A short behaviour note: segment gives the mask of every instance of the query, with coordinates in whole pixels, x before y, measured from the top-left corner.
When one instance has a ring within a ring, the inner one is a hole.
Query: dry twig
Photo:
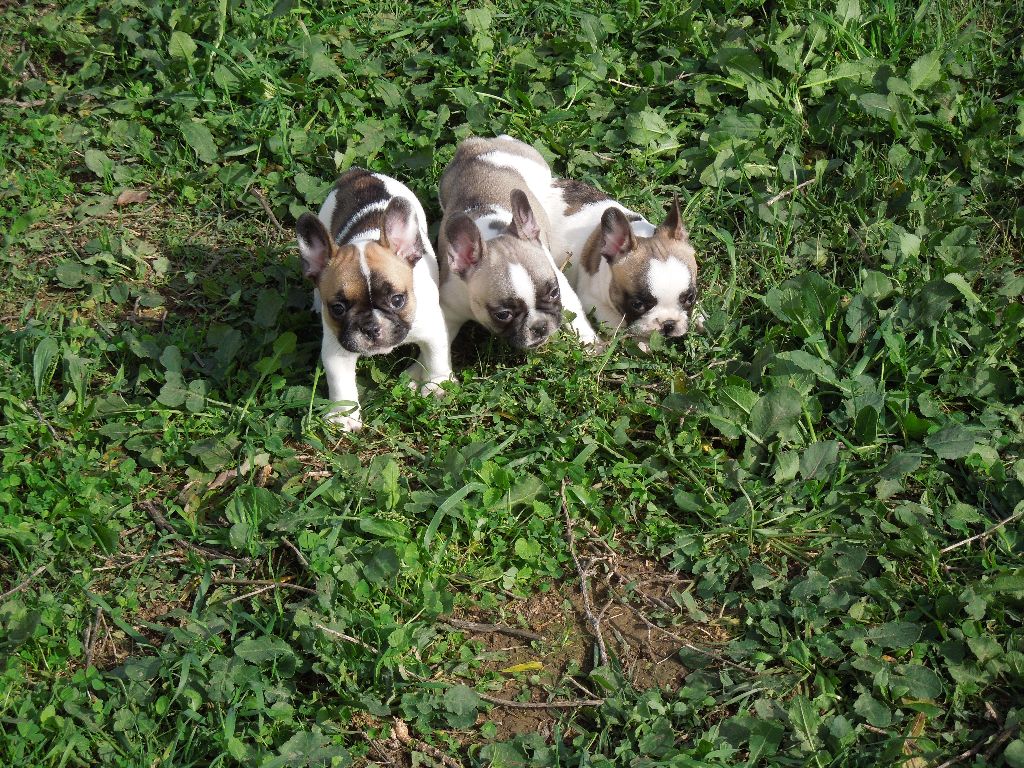
[[[463,768],[463,764],[438,748],[426,743],[410,734],[407,723],[398,718],[393,718],[393,731],[394,739],[402,745],[425,754],[448,768]]]
[[[254,187],[250,191],[253,197],[257,199],[277,229],[282,233],[291,234],[280,222],[274,213],[266,197],[259,188]]]
[[[969,760],[980,753],[988,744],[990,752],[994,755],[994,750],[997,750],[999,746],[1011,737],[1020,727],[1020,723],[1013,723],[1015,724],[1002,729],[995,734],[987,737],[981,740],[971,748],[941,763],[934,766],[933,768],[949,768],[954,765]]]
[[[569,709],[600,706],[604,703],[604,699],[558,700],[546,702],[521,702],[495,697],[488,694],[478,693],[479,697],[483,700],[498,706],[523,709]]]
[[[1021,517],[1024,516],[1024,505],[1020,510],[994,525],[985,531],[948,546],[940,550],[940,554],[944,554],[966,545],[976,540],[986,538],[1001,528]]]
[[[806,180],[794,187],[788,188],[779,193],[766,201],[765,205],[769,207],[809,185],[817,181],[817,177]]]
[[[47,566],[45,565],[39,567],[34,571],[24,580],[4,593],[0,594],[0,601],[5,599],[27,587],[35,578],[37,576],[45,570]]]
[[[220,550],[195,544],[183,538],[179,538],[178,542],[187,549],[207,557],[226,559],[239,563],[247,564],[252,561],[248,558],[240,558]],[[168,521],[152,501],[144,500],[139,502],[153,521],[158,530],[180,536],[181,535]]]
[[[608,665],[608,655],[602,633],[599,617],[595,614],[589,591],[586,574],[577,555],[575,547],[572,521],[569,514],[566,493],[566,482],[563,477],[560,491],[561,505],[566,527],[566,536],[570,552],[580,579],[585,613],[597,643],[601,665]]]
[[[451,618],[444,619],[444,623],[449,624],[454,628],[483,633],[497,633],[532,641],[539,641],[543,639],[542,635],[531,631],[502,625],[474,622]]]

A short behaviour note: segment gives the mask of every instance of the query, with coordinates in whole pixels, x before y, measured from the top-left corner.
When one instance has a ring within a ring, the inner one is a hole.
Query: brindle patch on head
[[[559,189],[565,203],[564,216],[569,217],[577,213],[585,207],[610,199],[608,195],[595,187],[573,179],[559,179],[554,182],[555,188]]]
[[[335,182],[336,205],[331,218],[331,233],[336,243],[343,245],[352,241],[358,236],[370,230],[380,229],[382,225],[382,215],[390,197],[384,182],[365,169],[353,167],[343,173]]]

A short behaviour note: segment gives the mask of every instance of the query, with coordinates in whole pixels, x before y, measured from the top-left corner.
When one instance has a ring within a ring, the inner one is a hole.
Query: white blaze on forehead
[[[359,258],[360,270],[366,282],[368,295],[372,299],[371,272],[367,262],[365,250],[365,243],[361,243],[357,245],[359,252]]]
[[[527,271],[522,265],[513,263],[509,265],[508,271],[510,284],[515,294],[525,303],[528,308],[534,308],[536,301],[536,288],[532,279]]]
[[[647,279],[649,289],[659,306],[667,305],[677,307],[681,293],[692,286],[692,276],[688,267],[682,262],[674,258],[669,258],[663,261],[656,259],[650,260]]]

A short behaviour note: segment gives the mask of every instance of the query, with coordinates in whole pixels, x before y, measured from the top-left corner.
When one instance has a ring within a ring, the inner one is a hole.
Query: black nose
[[[669,335],[675,330],[676,326],[676,322],[671,320],[667,320],[662,325],[662,333],[665,335]]]
[[[370,339],[375,341],[380,337],[381,329],[379,324],[375,323],[363,325],[362,328],[362,333]]]
[[[547,333],[548,327],[546,323],[542,322],[538,322],[533,325],[530,329],[533,335],[537,337],[542,337]]]

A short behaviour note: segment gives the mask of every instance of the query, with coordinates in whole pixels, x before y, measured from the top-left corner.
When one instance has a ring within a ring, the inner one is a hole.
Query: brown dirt
[[[578,543],[582,565],[590,574],[589,587],[609,657],[620,668],[625,679],[638,689],[658,688],[671,692],[681,687],[689,670],[678,660],[683,641],[699,646],[724,640],[726,635],[719,627],[693,624],[674,597],[686,589],[688,582],[655,560],[608,550],[587,553]],[[493,632],[477,634],[483,678],[490,677],[494,684],[487,693],[498,698],[521,700],[540,702],[552,699],[583,699],[603,696],[585,677],[598,661],[594,636],[585,612],[579,578],[574,574],[550,590],[504,604],[499,615],[476,613],[462,617],[482,623],[502,623],[542,634],[543,640],[531,642]],[[481,722],[491,721],[497,728],[497,740],[536,731],[551,739],[552,727],[567,710],[528,709],[494,706]],[[528,664],[532,667],[518,671],[514,667]]]

